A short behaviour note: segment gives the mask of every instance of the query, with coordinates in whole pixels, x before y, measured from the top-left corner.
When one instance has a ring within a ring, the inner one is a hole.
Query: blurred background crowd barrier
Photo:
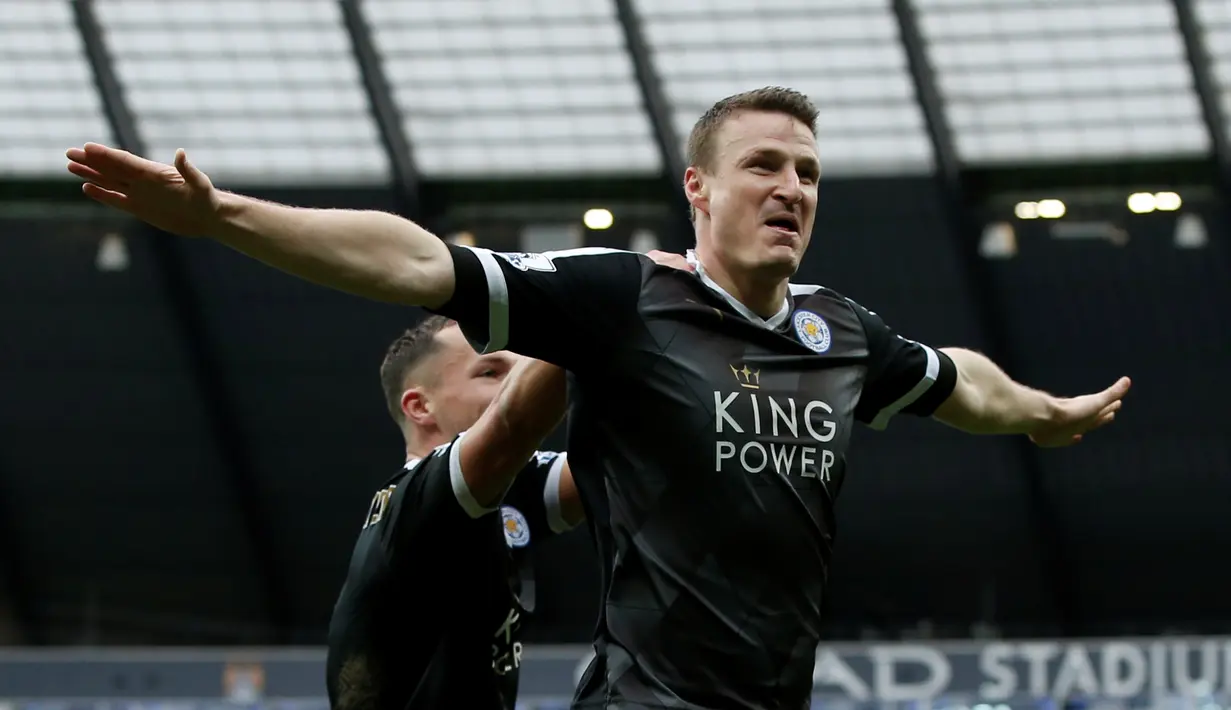
[[[1143,639],[1036,640],[973,642],[912,642],[827,645],[819,651],[814,676],[814,706],[844,710],[1106,710],[1149,707],[1223,710],[1231,700],[1227,679],[1231,669],[1231,638],[1159,638]],[[0,684],[18,699],[6,702],[6,710],[161,708],[184,710],[244,707],[274,710],[327,710],[321,673],[322,651],[248,649],[155,649],[30,651],[0,654]],[[523,661],[519,707],[525,710],[565,710],[590,656],[582,647],[548,646],[530,650]]]

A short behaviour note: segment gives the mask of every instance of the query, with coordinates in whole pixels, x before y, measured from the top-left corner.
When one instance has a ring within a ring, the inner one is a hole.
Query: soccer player
[[[478,355],[448,318],[431,316],[393,342],[380,369],[388,410],[404,434],[406,465],[376,492],[363,519],[346,580],[336,604],[329,631],[326,686],[334,710],[362,710],[461,707],[479,710],[514,710],[521,652],[520,634],[527,610],[520,583],[529,562],[524,556],[531,542],[574,527],[584,516],[563,453],[534,451],[564,416],[565,378],[560,368],[504,352]]]
[[[772,86],[722,99],[699,119],[689,137],[685,191],[694,214],[696,274],[665,268],[638,254],[599,248],[539,254],[504,254],[446,244],[409,221],[384,213],[290,208],[220,191],[178,150],[172,167],[95,144],[69,150],[69,171],[85,180],[84,193],[175,234],[208,236],[300,277],[370,298],[423,306],[454,318],[485,353],[506,348],[571,370],[570,462],[602,562],[603,597],[592,663],[576,694],[576,708],[798,709],[808,706],[833,539],[833,509],[844,478],[848,444],[856,421],[880,430],[897,414],[930,417],[970,433],[1026,435],[1039,446],[1066,446],[1113,419],[1131,383],[1123,377],[1101,392],[1065,399],[1018,384],[987,358],[967,349],[934,347],[897,335],[879,315],[829,288],[789,283],[811,238],[821,167],[815,140],[816,107],[800,93]]]

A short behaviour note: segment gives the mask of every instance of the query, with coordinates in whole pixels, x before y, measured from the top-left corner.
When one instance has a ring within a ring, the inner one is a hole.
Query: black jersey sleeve
[[[563,517],[560,495],[560,479],[567,457],[566,453],[550,451],[541,451],[536,453],[506,494],[503,505],[519,511],[524,517],[528,525],[531,537],[540,539],[565,532],[573,527]]]
[[[536,452],[520,472],[503,499],[492,506],[481,506],[471,493],[462,474],[458,444],[464,434],[447,445],[439,447],[423,460],[410,465],[410,471],[397,486],[378,493],[369,512],[369,521],[389,517],[381,534],[386,550],[391,551],[426,535],[445,535],[474,520],[501,510],[509,533],[516,534],[519,522],[525,522],[530,536],[544,537],[570,529],[562,516],[559,495],[559,481],[566,458],[564,454],[555,452]],[[388,501],[381,503],[381,494],[387,495]],[[507,509],[514,505],[515,516]]]
[[[877,430],[884,430],[893,416],[902,413],[925,417],[930,416],[952,392],[956,383],[956,368],[948,356],[932,347],[903,337],[892,330],[880,316],[854,302],[850,301],[864,328],[869,347],[869,358],[867,379],[855,413],[858,420]]]
[[[389,500],[377,518],[388,518],[381,531],[382,540],[390,551],[399,544],[424,534],[443,534],[497,510],[499,506],[483,507],[472,495],[461,472],[459,443],[464,433],[448,444],[438,447],[424,459],[408,464],[409,471],[392,489],[386,489]],[[380,492],[372,503],[374,508],[378,507]]]
[[[449,245],[455,269],[455,290],[451,300],[433,311],[456,320],[472,344],[481,352],[508,350],[576,371],[601,360],[600,353],[618,343],[636,319],[643,267],[649,260],[639,253],[599,248],[589,248],[532,254],[494,252],[484,249]]]

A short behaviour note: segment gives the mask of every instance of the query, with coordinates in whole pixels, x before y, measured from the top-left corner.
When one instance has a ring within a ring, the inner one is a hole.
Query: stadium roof
[[[828,175],[927,173],[950,158],[964,166],[1211,156],[1231,165],[1231,6],[1221,0],[682,0],[178,0],[174,4],[152,0],[9,0],[0,39],[0,135],[0,175],[21,178],[63,174],[63,148],[88,140],[131,142],[162,159],[183,146],[218,179],[246,184],[379,184],[397,180],[597,174],[651,177],[678,163],[687,129],[704,108],[720,97],[760,85],[786,85],[809,93],[821,108],[820,143]],[[107,59],[116,83],[101,81],[90,57]],[[109,118],[108,90],[124,110]]]

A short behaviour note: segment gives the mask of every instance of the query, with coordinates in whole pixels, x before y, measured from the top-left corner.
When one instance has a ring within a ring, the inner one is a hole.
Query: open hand
[[[164,231],[183,236],[205,236],[217,218],[219,200],[218,193],[207,176],[190,163],[183,149],[177,150],[173,165],[152,161],[122,150],[94,143],[86,143],[82,148],[70,148],[66,153],[69,172],[84,180],[83,191],[89,197],[103,204],[123,211]]]
[[[1077,397],[1057,399],[1056,410],[1051,421],[1030,434],[1030,438],[1037,446],[1049,448],[1066,446],[1080,442],[1086,433],[1110,423],[1122,406],[1122,400],[1130,388],[1132,380],[1124,376],[1114,384],[1102,392]]]

